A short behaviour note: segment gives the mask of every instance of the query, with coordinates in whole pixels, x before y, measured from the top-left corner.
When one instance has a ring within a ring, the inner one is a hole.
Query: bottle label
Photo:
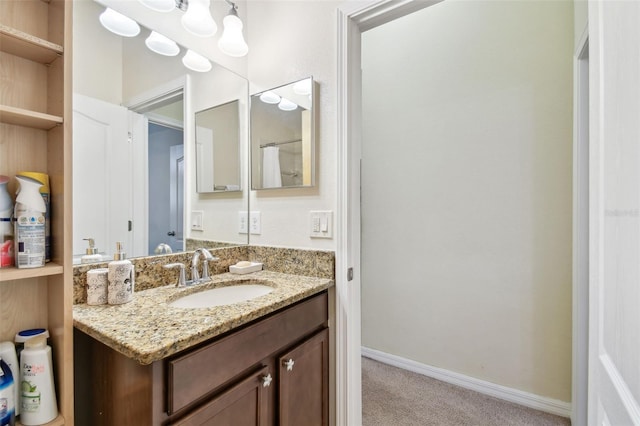
[[[41,394],[36,385],[24,379],[21,384],[21,411],[24,413],[36,413],[39,411],[41,403]]]
[[[16,219],[16,236],[17,242],[16,265],[19,267],[29,267],[44,266],[45,258],[45,218],[43,214],[40,213],[36,214],[21,214]]]

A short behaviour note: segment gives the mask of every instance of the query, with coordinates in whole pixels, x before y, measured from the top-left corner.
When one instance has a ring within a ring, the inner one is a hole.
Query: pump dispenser
[[[133,300],[135,277],[134,267],[130,261],[126,259],[126,255],[121,242],[117,242],[113,261],[108,264],[108,302],[110,305],[127,303]]]
[[[86,249],[86,253],[81,258],[81,263],[89,263],[98,262],[102,260],[102,255],[100,255],[95,247],[95,241],[92,237],[83,239],[83,240],[88,242],[89,247]]]

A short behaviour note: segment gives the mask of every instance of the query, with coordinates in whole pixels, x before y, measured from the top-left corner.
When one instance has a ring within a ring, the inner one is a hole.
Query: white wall
[[[516,389],[563,401],[571,401],[571,270],[572,88],[573,10],[571,2],[472,2],[449,0],[363,34],[363,177],[362,336],[364,346]]]
[[[249,236],[251,244],[323,249],[335,249],[335,239],[310,239],[309,234],[309,210],[336,210],[336,129],[335,125],[336,109],[336,9],[341,2],[327,1],[247,1],[248,14],[246,26],[249,49],[248,77],[251,84],[251,94],[295,81],[312,75],[319,84],[317,108],[317,186],[312,189],[287,189],[252,191],[250,202],[250,211],[261,211],[262,221],[262,234]]]

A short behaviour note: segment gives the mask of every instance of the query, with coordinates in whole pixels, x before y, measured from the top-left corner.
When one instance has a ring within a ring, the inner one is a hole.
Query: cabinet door
[[[328,329],[324,329],[279,358],[279,412],[280,426],[323,426],[328,425],[328,370],[329,366],[328,357]]]
[[[173,425],[204,425],[263,426],[268,424],[269,400],[267,393],[271,386],[272,377],[269,372],[268,367],[264,367],[217,396],[205,405],[189,414],[183,418],[171,423]]]

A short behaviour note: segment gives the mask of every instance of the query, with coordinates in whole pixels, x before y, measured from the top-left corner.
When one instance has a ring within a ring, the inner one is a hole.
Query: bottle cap
[[[24,342],[25,348],[41,348],[46,346],[46,337],[43,335],[37,335],[28,340]]]
[[[16,334],[14,339],[16,343],[23,343],[35,337],[40,335],[46,339],[50,337],[47,329],[41,328],[31,329],[21,331]]]

